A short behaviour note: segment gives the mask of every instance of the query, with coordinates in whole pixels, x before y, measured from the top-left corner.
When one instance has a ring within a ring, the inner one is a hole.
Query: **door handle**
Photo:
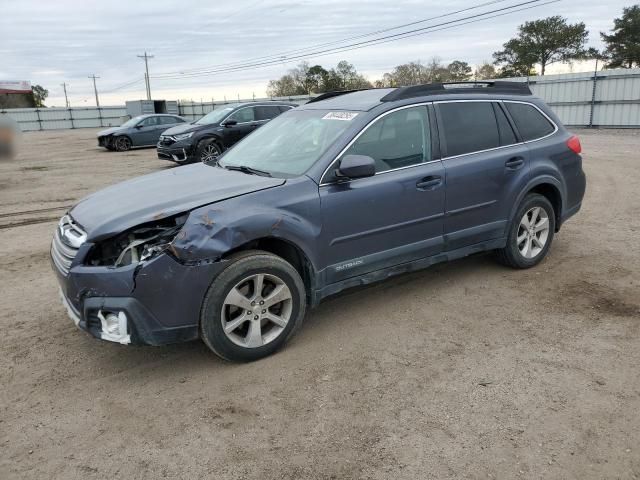
[[[432,190],[436,188],[442,184],[442,176],[429,176],[424,178],[416,183],[416,188],[420,190]]]
[[[509,169],[514,170],[521,168],[524,164],[525,162],[524,158],[520,156],[516,156],[511,158],[505,162],[505,166]]]

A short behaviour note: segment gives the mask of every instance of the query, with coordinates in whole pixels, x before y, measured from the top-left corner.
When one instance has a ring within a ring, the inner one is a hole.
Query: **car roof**
[[[363,111],[368,111],[382,104],[395,105],[407,105],[424,101],[462,99],[512,99],[533,98],[528,85],[521,82],[495,81],[472,82],[461,82],[439,83],[393,88],[379,88],[355,91],[341,92],[328,92],[317,97],[299,108],[307,110],[329,110],[333,109]]]
[[[322,100],[316,102],[312,102],[301,106],[300,108],[306,110],[314,110],[339,109],[344,110],[367,111],[382,103],[380,99],[397,89],[393,88],[382,88],[380,89],[374,89],[362,90],[335,96]]]
[[[217,105],[216,104],[216,108],[221,106],[225,108],[236,108],[250,106],[268,106],[273,105],[277,106],[280,105],[287,106],[291,106],[295,107],[299,104],[283,101],[269,100],[265,100],[263,101],[256,101],[248,102],[232,103]]]
[[[151,117],[163,116],[180,117],[180,115],[178,114],[143,114],[135,117],[133,118],[142,118],[140,119]]]

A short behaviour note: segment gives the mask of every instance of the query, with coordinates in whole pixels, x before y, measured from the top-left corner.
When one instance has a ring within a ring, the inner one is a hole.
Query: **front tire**
[[[198,145],[196,152],[196,158],[200,161],[204,163],[215,163],[222,152],[221,148],[214,139],[209,139],[207,140],[202,140]]]
[[[121,152],[130,150],[132,146],[132,143],[130,138],[126,136],[118,136],[120,137],[116,137],[113,141],[113,144],[115,148],[115,150]]]
[[[306,308],[306,294],[304,284],[297,270],[282,258],[264,251],[254,250],[241,253],[231,258],[230,263],[212,282],[203,302],[201,313],[201,336],[205,344],[217,355],[229,361],[246,362],[253,361],[269,355],[281,348],[302,323]]]
[[[539,194],[528,194],[521,203],[511,224],[506,246],[497,251],[498,262],[513,268],[523,269],[535,266],[546,256],[553,240],[556,222],[555,213],[553,207],[547,198]]]

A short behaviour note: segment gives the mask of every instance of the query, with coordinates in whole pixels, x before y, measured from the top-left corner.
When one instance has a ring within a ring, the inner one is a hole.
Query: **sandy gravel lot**
[[[94,130],[26,133],[17,160],[0,162],[0,478],[51,479],[135,478],[296,479],[438,479],[451,478],[640,479],[640,136],[637,132],[581,132],[589,190],[581,213],[562,228],[546,261],[530,271],[514,271],[499,266],[487,255],[464,259],[333,298],[312,312],[303,328],[280,354],[250,365],[224,364],[199,342],[159,348],[127,347],[101,342],[76,329],[61,306],[47,256],[56,220],[66,207],[93,190],[130,177],[171,166],[156,159],[153,148],[118,154],[97,149]]]

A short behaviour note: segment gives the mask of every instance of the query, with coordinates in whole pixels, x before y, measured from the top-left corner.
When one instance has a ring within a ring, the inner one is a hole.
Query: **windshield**
[[[122,124],[121,127],[132,127],[136,125],[137,125],[138,122],[142,120],[143,117],[141,116],[136,116],[138,117],[134,117]]]
[[[213,124],[218,123],[226,117],[236,106],[231,106],[221,109],[212,111],[193,123],[202,125]]]
[[[333,112],[314,110],[303,111],[294,110],[279,116],[249,135],[226,153],[219,162],[222,167],[245,166],[267,172],[274,176],[291,177],[300,175],[309,169],[346,129],[357,113],[349,112],[347,116],[337,115]]]

